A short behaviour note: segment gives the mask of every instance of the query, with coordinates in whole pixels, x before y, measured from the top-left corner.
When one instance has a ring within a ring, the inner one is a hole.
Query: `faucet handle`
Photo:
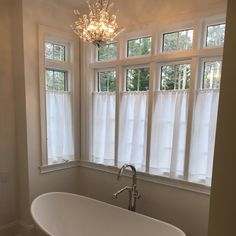
[[[141,197],[141,196],[137,190],[134,190],[133,193],[133,197],[137,199],[140,199]]]
[[[125,186],[125,187],[119,190],[115,193],[113,195],[114,198],[118,198],[118,195],[127,190],[130,191],[132,190],[132,188],[128,186]]]

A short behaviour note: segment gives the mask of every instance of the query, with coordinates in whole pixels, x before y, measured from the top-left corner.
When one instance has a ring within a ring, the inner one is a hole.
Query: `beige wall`
[[[73,168],[61,171],[57,171],[46,174],[40,174],[39,167],[41,164],[41,145],[40,140],[41,136],[40,127],[40,116],[39,79],[38,30],[38,24],[44,25],[62,31],[67,31],[75,38],[75,80],[78,80],[78,68],[79,62],[78,58],[79,52],[78,45],[78,38],[73,33],[69,26],[73,21],[73,9],[62,6],[55,1],[51,0],[23,0],[23,26],[24,48],[24,59],[25,81],[26,103],[27,142],[28,167],[29,181],[29,197],[31,201],[40,194],[46,192],[55,191],[78,192],[78,168]]]
[[[138,203],[138,212],[160,219],[173,224],[184,230],[188,236],[206,236],[208,229],[209,201],[209,196],[202,194],[179,189],[158,184],[151,183],[143,181],[138,181],[140,191],[143,197]],[[121,26],[125,27],[126,31],[132,31],[154,27],[163,25],[192,20],[219,14],[224,14],[226,11],[226,1],[202,0],[195,1],[183,0],[142,0],[136,1],[130,0],[128,1],[118,0],[114,2],[120,11],[119,20]],[[131,179],[126,179],[121,182],[117,183],[115,175],[81,167],[79,171],[80,186],[79,190],[81,194],[124,207],[127,207],[127,196],[123,196],[117,200],[112,200],[112,193],[128,183]],[[82,136],[86,133],[85,127],[82,126]],[[87,119],[84,113],[82,113],[82,119],[85,120]],[[84,149],[82,153],[86,153]]]
[[[13,23],[13,49],[14,53],[13,68],[15,88],[15,97],[16,109],[15,107],[16,115],[16,147],[17,167],[16,171],[17,177],[17,196],[18,218],[21,219],[30,220],[29,213],[29,186],[27,152],[27,139],[26,118],[25,87],[24,64],[24,59],[23,36],[23,27],[22,4],[22,0],[13,0],[12,15],[13,13],[14,17],[12,17]]]
[[[236,24],[236,2],[233,0],[229,0],[228,3],[227,24],[225,44],[223,64],[221,91],[218,122],[215,155],[211,201],[209,227],[209,236],[236,235],[235,231],[236,207],[236,173],[235,169],[236,165],[236,151],[235,147],[236,139],[236,106],[235,108],[236,97],[235,86],[236,88],[235,71],[236,39],[235,22]]]
[[[2,0],[0,8],[0,44],[1,42],[0,51],[0,227],[13,221],[17,219],[16,210],[16,179],[15,174],[16,152],[15,129],[15,111],[14,82],[12,70],[13,60],[12,35],[12,26],[11,13],[12,1],[6,0]],[[4,177],[7,180],[3,180]]]

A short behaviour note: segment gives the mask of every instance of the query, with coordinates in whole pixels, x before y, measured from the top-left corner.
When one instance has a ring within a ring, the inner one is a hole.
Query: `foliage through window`
[[[203,89],[218,89],[220,88],[221,70],[222,65],[222,61],[208,61],[204,62],[204,67],[203,84]]]
[[[59,61],[65,61],[66,59],[66,55],[65,46],[63,45],[61,45],[49,42],[45,42],[45,58],[47,59]]]
[[[62,92],[64,91],[68,91],[68,86],[67,73],[64,71],[55,70],[51,69],[46,69],[45,73],[46,83],[46,87],[47,91],[58,91]]]
[[[167,33],[163,34],[163,52],[169,52],[174,51],[187,50],[192,48],[193,40],[193,30],[190,29],[190,30],[179,31],[170,33]]]
[[[116,72],[114,71],[102,71],[97,73],[98,83],[98,92],[115,92],[116,88]]]
[[[148,91],[149,89],[149,85],[150,69],[148,68],[135,68],[133,69],[127,69],[126,74],[126,91]]]
[[[128,40],[127,45],[127,55],[128,57],[137,56],[150,55],[151,53],[151,48],[152,38],[150,37],[143,37],[145,38],[140,38],[136,39]]]
[[[97,58],[98,56],[97,60],[100,61],[104,61],[115,60],[117,57],[117,43],[109,43],[111,44],[107,44],[102,47],[98,49]]]
[[[225,24],[218,24],[214,25],[209,25],[207,28],[206,45],[206,47],[214,47],[223,46],[224,42],[225,32]]]
[[[161,84],[160,89],[163,90],[181,90],[188,89],[190,84],[190,64],[182,64],[178,65],[166,65],[161,67]]]

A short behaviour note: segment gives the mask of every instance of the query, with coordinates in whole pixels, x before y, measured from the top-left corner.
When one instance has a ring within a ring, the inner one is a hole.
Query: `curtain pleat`
[[[61,162],[64,160],[74,160],[74,151],[73,126],[72,113],[71,98],[70,94],[65,93],[47,92],[46,95],[46,101],[47,123],[47,142],[48,160],[48,164],[56,163]]]
[[[111,93],[94,93],[93,96],[93,144],[92,157],[94,162],[103,164],[112,165],[114,164],[115,140],[115,94]]]
[[[184,167],[184,163],[186,140],[187,121],[188,113],[188,100],[189,96],[187,91],[160,91],[155,94],[154,99],[154,108],[152,120],[151,146],[150,157],[150,173],[160,175],[166,175],[172,177],[179,178],[183,178]]]
[[[210,185],[211,183],[212,170],[214,151],[215,139],[217,118],[219,97],[219,90],[200,90],[197,95],[197,97],[194,111],[191,148],[190,156],[189,177],[190,181],[201,182]]]
[[[146,158],[146,149],[147,127],[147,108],[148,92],[128,92],[126,93],[122,93],[121,98],[120,114],[119,137],[119,149],[118,164],[121,165],[125,163],[129,163],[135,165],[137,169],[142,171],[145,170]]]

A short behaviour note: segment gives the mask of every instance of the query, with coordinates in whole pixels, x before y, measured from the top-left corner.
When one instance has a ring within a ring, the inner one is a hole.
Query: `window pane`
[[[52,59],[60,61],[65,61],[65,46],[55,44],[54,47],[54,58]]]
[[[187,50],[192,48],[193,38],[193,30],[187,30],[183,31],[175,32],[171,33],[167,33],[163,35],[163,52],[177,51],[182,50]]]
[[[136,56],[147,55],[151,54],[151,44],[152,38],[150,37],[144,37],[146,38],[141,38],[130,40],[128,40],[128,48],[127,53],[128,57],[132,56]]]
[[[61,61],[65,61],[65,46],[51,43],[49,42],[45,42],[45,58],[47,59]]]
[[[53,44],[51,43],[45,42],[45,58],[48,59],[53,59]]]
[[[225,32],[225,24],[220,24],[216,25],[212,25],[207,27],[207,34],[206,47],[210,47],[223,46],[224,42]]]
[[[54,71],[54,90],[57,91],[63,91],[67,90],[65,88],[65,72],[58,71]]]
[[[115,60],[117,57],[117,43],[112,43],[110,44],[104,45],[104,46],[98,49],[98,61],[102,61]]]
[[[51,91],[68,91],[68,81],[66,77],[66,72],[62,71],[58,71],[49,69],[46,69],[45,73],[46,83],[46,90]]]
[[[204,65],[203,89],[218,89],[220,86],[221,72],[222,62],[220,61],[212,61],[210,62],[205,62]]]
[[[49,90],[53,90],[54,86],[53,88],[53,70],[46,70],[45,74],[46,80],[46,89]]]
[[[101,72],[98,72],[98,91],[101,92],[114,92],[116,89],[116,72],[114,71],[105,71]]]
[[[160,89],[163,90],[182,90],[187,89],[189,88],[190,78],[190,64],[182,64],[178,65],[170,65],[162,66],[161,71],[161,82]]]
[[[149,86],[150,68],[136,68],[134,69],[129,69],[127,70],[126,85],[126,90],[129,91],[148,91],[149,87]]]

